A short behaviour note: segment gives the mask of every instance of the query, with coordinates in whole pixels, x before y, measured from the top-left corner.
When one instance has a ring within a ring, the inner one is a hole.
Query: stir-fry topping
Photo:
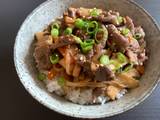
[[[40,80],[45,80],[56,81],[55,85],[60,87],[55,87],[55,91],[60,89],[64,91],[64,96],[68,96],[67,90],[72,91],[70,90],[84,91],[84,89],[89,89],[93,92],[93,96],[95,96],[93,91],[98,89],[103,93],[99,94],[112,100],[118,99],[117,95],[121,92],[125,93],[124,90],[135,88],[139,85],[139,80],[140,76],[144,73],[144,63],[147,58],[145,50],[146,44],[144,39],[145,35],[143,28],[140,26],[135,26],[132,19],[127,16],[121,16],[119,12],[110,10],[106,11],[96,8],[91,9],[87,8],[76,8],[70,7],[64,14],[62,18],[59,18],[52,22],[44,31],[36,33],[36,41],[37,39],[36,47],[34,53],[34,57],[39,71],[38,78]],[[94,103],[93,102],[86,102],[88,103]],[[53,89],[49,89],[50,91]]]

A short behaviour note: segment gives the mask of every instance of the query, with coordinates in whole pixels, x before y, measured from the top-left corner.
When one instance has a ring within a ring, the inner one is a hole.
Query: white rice
[[[125,95],[127,91],[128,90],[124,89],[122,90],[117,94],[116,98],[119,99],[124,96],[124,93]]]
[[[98,103],[102,105],[109,101],[110,99],[110,98],[103,94],[99,96],[94,96],[93,93],[93,89],[91,88],[79,89],[81,88],[68,88],[67,91],[64,91],[62,87],[58,84],[57,79],[56,77],[54,80],[44,80],[45,83],[48,91],[52,93],[54,92],[58,95],[60,96],[65,95],[65,98],[73,102],[73,103],[77,103],[82,105],[87,104],[91,104],[95,103],[94,104]],[[124,96],[124,95],[127,91],[128,90],[124,89],[122,90],[117,94],[116,98],[119,99],[123,96]]]
[[[75,103],[82,104],[80,105],[92,103],[92,89],[88,88],[89,89],[82,89],[84,90],[76,89],[71,89],[68,91],[67,92],[66,98],[71,101]]]
[[[69,89],[67,92],[66,99],[68,99],[73,102],[76,103],[77,103],[77,102],[79,98],[80,93],[80,89],[76,89],[72,90],[74,89]]]

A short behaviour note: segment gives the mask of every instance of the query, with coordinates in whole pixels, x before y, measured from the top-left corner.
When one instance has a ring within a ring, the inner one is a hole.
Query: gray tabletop
[[[13,60],[13,50],[14,40],[17,32],[21,24],[24,20],[27,15],[36,7],[41,3],[46,0],[0,0],[0,68],[1,66],[0,73],[0,79],[1,83],[0,84],[0,120],[45,120],[49,119],[56,120],[79,120],[77,119],[64,116],[50,110],[40,104],[29,95],[25,90],[22,85],[19,81],[15,71]],[[158,86],[151,96],[141,104],[133,109],[120,115],[114,116],[114,117],[99,119],[102,120],[160,120],[160,84]],[[160,26],[160,0],[134,0],[146,9],[157,21]]]

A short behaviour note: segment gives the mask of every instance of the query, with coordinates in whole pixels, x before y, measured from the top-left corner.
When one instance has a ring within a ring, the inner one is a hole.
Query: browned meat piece
[[[82,65],[83,71],[85,74],[87,76],[91,78],[95,77],[94,76],[94,72],[92,71],[91,70],[91,62],[89,61],[87,61]]]
[[[115,26],[111,24],[112,25],[108,25],[108,30],[112,40],[116,43],[116,45],[120,47],[121,48],[126,48],[124,49],[128,48],[133,51],[136,52],[138,52],[140,47],[138,41],[136,40],[132,37],[131,38],[129,37],[124,36],[121,34],[120,33]]]
[[[110,15],[114,15],[119,16],[120,15],[119,12],[110,10],[109,11],[107,14]]]
[[[111,24],[112,25],[108,25],[108,31],[110,35],[111,36],[113,41],[119,46],[124,48],[128,47],[130,43],[129,42],[128,38],[120,34],[120,33],[115,26]]]
[[[145,71],[144,68],[145,67],[141,65],[137,65],[139,66],[136,66],[136,70],[138,71],[140,75],[143,75]]]
[[[91,68],[90,68],[92,72],[95,72],[98,68],[99,66],[100,65],[93,62],[91,62]]]
[[[125,37],[118,32],[113,32],[112,35],[113,41],[120,47],[126,48],[127,47],[130,45],[128,38]]]
[[[146,55],[145,50],[143,51],[142,52],[138,54],[138,60],[140,65],[144,65],[143,64],[148,58]]]
[[[117,31],[117,29],[115,25],[111,24],[107,26],[108,32],[110,34],[111,34],[115,31]]]
[[[64,16],[64,21],[66,25],[69,25],[74,23],[76,21],[74,19],[68,16]]]
[[[135,30],[135,34],[139,34],[140,35],[140,39],[144,39],[145,35],[145,33],[142,27],[140,26],[138,27],[136,27]]]
[[[35,60],[37,64],[38,69],[43,70],[47,70],[51,68],[52,66],[52,65],[49,59],[50,51],[49,45],[43,44],[45,45],[38,46],[35,48],[34,55]]]
[[[76,18],[76,15],[77,9],[72,7],[69,7],[68,12],[68,16],[74,18]]]
[[[99,58],[100,58],[100,56],[104,54],[105,52],[106,54],[106,50],[104,50],[102,44],[98,44],[94,46],[94,55],[92,59],[93,62],[97,63]]]
[[[60,36],[57,41],[57,42],[51,45],[51,49],[53,49],[53,50],[60,47],[66,46],[72,44],[76,43],[75,42],[74,38],[71,36],[65,35],[67,36]]]
[[[140,51],[140,47],[138,41],[136,39],[132,38],[130,41],[130,44],[129,49],[135,52],[139,52]]]
[[[129,58],[130,61],[136,64],[138,64],[138,61],[137,54],[130,50],[128,50],[127,49],[126,54]]]
[[[112,80],[114,78],[114,74],[113,73],[108,67],[104,66],[99,66],[95,73],[95,77],[94,80],[99,81],[103,81]]]
[[[78,16],[84,18],[82,17],[86,17],[90,16],[90,9],[84,8],[80,8],[77,10],[77,14]]]
[[[113,15],[109,15],[109,16],[102,17],[100,18],[103,23],[110,23],[115,25],[118,26],[119,24],[117,21],[117,16]]]
[[[146,47],[146,41],[143,39],[139,39],[141,40],[138,40],[140,46],[143,51]]]
[[[77,63],[81,65],[82,67],[83,65],[86,61],[86,56],[82,54],[77,54],[76,59]]]
[[[126,18],[126,26],[129,30],[130,28],[130,30],[133,36],[135,32],[135,29],[133,21],[130,17],[126,16],[125,20]]]
[[[122,24],[123,23],[121,23],[118,21],[119,13],[114,11],[111,11],[111,10],[105,14],[101,14],[98,18],[98,20],[104,23],[110,23],[116,25],[114,26],[118,26]]]
[[[75,30],[75,34],[76,36],[82,38],[80,39],[84,39],[84,40],[89,38],[91,36],[87,35],[89,34],[87,33],[83,30],[77,29],[79,30]]]

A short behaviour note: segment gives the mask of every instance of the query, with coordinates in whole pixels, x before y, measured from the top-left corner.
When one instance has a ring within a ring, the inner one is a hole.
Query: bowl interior
[[[160,37],[159,30],[149,15],[136,5],[132,2],[125,0],[117,1],[119,0],[92,0],[92,2],[89,0],[52,0],[46,2],[41,5],[30,14],[25,21],[21,27],[18,33],[16,40],[14,52],[14,57],[16,69],[21,81],[25,87],[33,97],[43,104],[49,108],[61,113],[71,116],[75,117],[88,118],[98,118],[111,116],[116,114],[121,113],[132,108],[142,101],[150,94],[157,83],[160,73],[159,68],[160,70],[160,51],[157,50],[160,45]],[[90,8],[95,7],[102,8],[108,10],[110,9],[119,11],[122,15],[126,16],[127,15],[131,17],[137,25],[142,25],[146,33],[147,49],[149,52],[149,60],[147,61],[145,73],[142,77],[140,87],[137,88],[129,92],[125,96],[118,100],[113,102],[110,102],[102,106],[100,105],[93,105],[85,106],[74,104],[65,100],[64,99],[53,94],[48,93],[44,85],[36,79],[36,73],[37,73],[33,57],[34,42],[33,39],[35,33],[44,29],[53,19],[62,15],[63,13],[70,5],[77,7],[88,7]]]

